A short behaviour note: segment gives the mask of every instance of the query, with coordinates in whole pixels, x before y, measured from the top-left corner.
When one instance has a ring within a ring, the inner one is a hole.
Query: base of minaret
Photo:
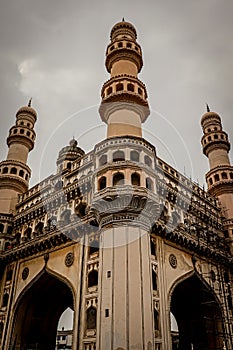
[[[99,286],[100,290],[98,319],[99,327],[99,334],[97,337],[97,349],[150,349],[154,348],[153,316],[152,291],[149,252],[149,237],[147,232],[141,228],[121,226],[104,229],[101,234],[101,243],[102,247],[100,257],[100,266],[99,268],[102,272]]]

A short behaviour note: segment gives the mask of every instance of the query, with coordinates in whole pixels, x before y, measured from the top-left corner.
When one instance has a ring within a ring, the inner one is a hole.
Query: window
[[[92,306],[88,308],[86,314],[87,312],[87,329],[96,329],[96,320],[97,312],[95,307]]]
[[[31,132],[27,131],[26,135],[30,137],[30,133]]]
[[[136,173],[133,173],[131,176],[131,182],[133,186],[140,186],[140,175]]]
[[[9,173],[8,172],[8,167],[4,167],[3,170],[3,174]]]
[[[119,185],[123,185],[124,183],[124,174],[122,173],[116,173],[115,175],[114,173],[113,180],[113,186]]]
[[[119,48],[123,47],[123,43],[121,42],[119,43],[118,44],[118,48]]]
[[[19,171],[19,176],[24,177],[24,171],[22,170]]]
[[[16,134],[17,133],[17,129],[14,129],[13,133]]]
[[[132,48],[132,44],[131,43],[127,43],[126,47],[128,48]]]
[[[123,151],[117,151],[113,153],[113,162],[122,161],[123,161],[125,160],[125,156]]]
[[[71,162],[68,162],[67,165],[67,169],[71,170]]]
[[[111,94],[113,90],[112,91],[112,87],[109,87],[107,90],[107,96]]]
[[[105,317],[109,317],[109,309],[105,309]]]
[[[150,240],[151,255],[157,256],[156,255],[156,247],[154,241]]]
[[[20,129],[20,134],[24,134],[24,130],[22,129]]]
[[[4,225],[2,224],[0,224],[0,233],[3,233],[4,227]]]
[[[127,90],[133,92],[134,92],[134,85],[130,83],[127,85]]]
[[[140,88],[138,88],[138,92],[141,96],[142,94],[142,89]]]
[[[136,151],[131,151],[130,154],[130,160],[135,162],[139,162],[139,153]]]
[[[107,155],[103,154],[105,155],[102,155],[99,159],[99,165],[101,166],[106,164],[107,162]]]
[[[10,173],[13,174],[17,174],[17,170],[14,166],[12,169],[11,167]]]
[[[216,134],[214,134],[214,139],[218,139],[218,135]]]
[[[213,183],[213,181],[211,177],[209,180],[209,184],[212,185]]]
[[[150,167],[152,166],[152,161],[150,157],[146,155],[145,154],[144,160],[145,164]]]
[[[155,308],[154,311],[154,330],[158,330],[159,328],[159,317],[158,312]]]
[[[219,175],[217,173],[215,176],[214,174],[214,179],[216,182],[220,180],[219,177]]]
[[[208,141],[211,141],[211,136],[208,136]]]
[[[106,188],[106,177],[104,176],[99,179],[98,189],[101,190],[105,188]]]
[[[153,183],[151,179],[150,178],[146,178],[146,188],[150,190],[153,190]]]
[[[222,179],[227,179],[228,177],[226,172],[224,172],[220,175],[222,175]]]
[[[119,92],[117,91],[122,91],[124,88],[122,83],[118,83],[116,87],[116,91]]]
[[[2,306],[2,307],[6,307],[8,303],[9,298],[9,294],[7,293],[5,293],[3,297]]]
[[[95,286],[99,285],[98,284],[98,271],[94,269],[90,271],[88,275],[88,288]]]

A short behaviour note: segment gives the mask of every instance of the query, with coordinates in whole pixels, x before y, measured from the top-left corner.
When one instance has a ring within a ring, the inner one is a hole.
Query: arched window
[[[113,186],[119,185],[123,185],[124,183],[124,174],[122,173],[116,173],[115,175],[114,173],[113,180]]]
[[[95,307],[92,306],[88,308],[86,312],[87,316],[87,329],[96,329],[96,321],[97,311]]]
[[[127,85],[127,90],[133,92],[134,92],[134,85],[130,83],[128,84]]]
[[[28,174],[25,175],[25,180],[28,180]]]
[[[24,235],[27,240],[28,240],[32,239],[31,238],[32,229],[29,227],[25,230]]]
[[[4,225],[2,224],[0,224],[0,233],[3,233],[4,227]]]
[[[117,151],[113,153],[113,162],[122,161],[126,160],[125,159],[125,155],[123,151]]]
[[[131,151],[130,154],[130,160],[135,162],[139,162],[139,153],[136,151]]]
[[[140,186],[140,175],[137,173],[133,173],[131,176],[131,182],[133,186]]]
[[[103,176],[99,179],[98,185],[98,189],[101,190],[105,188],[106,188],[106,178],[107,177]]]
[[[99,285],[98,284],[98,271],[94,269],[90,271],[88,275],[88,288],[95,286]]]
[[[30,137],[30,132],[28,131],[27,130],[26,135]]]
[[[222,179],[227,179],[228,177],[226,172],[224,172],[220,175],[222,175]]]
[[[17,129],[14,129],[13,133],[16,134],[17,133]]]
[[[2,306],[2,307],[6,307],[8,303],[9,298],[9,294],[7,293],[5,293],[3,297]]]
[[[124,87],[122,83],[118,83],[116,86],[116,92],[121,91],[125,88]]]
[[[155,271],[153,269],[152,272],[152,283],[153,291],[157,291],[157,276]]]
[[[208,141],[211,141],[211,136],[208,136]]]
[[[230,173],[230,178],[233,179],[233,173]]]
[[[8,167],[4,167],[3,170],[3,174],[9,173],[8,172]]]
[[[13,174],[17,174],[17,170],[14,166],[12,169],[11,167],[10,173]]]
[[[19,171],[19,176],[24,177],[24,171],[22,170]]]
[[[112,87],[109,87],[107,90],[107,96],[111,94],[113,91]]]
[[[218,139],[218,135],[216,134],[214,134],[214,139]]]
[[[123,43],[121,42],[118,43],[118,48],[119,48],[123,47]]]
[[[106,164],[107,162],[107,155],[105,154],[103,155],[101,155],[99,159],[99,165],[102,166]]]
[[[24,134],[24,129],[20,129],[20,134]]]
[[[150,157],[146,155],[145,154],[144,160],[145,164],[150,167],[152,166],[152,161]]]
[[[128,48],[132,48],[132,44],[131,43],[127,43],[126,47]]]
[[[150,178],[146,178],[146,188],[150,190],[153,190],[153,182]]]
[[[213,181],[211,177],[209,180],[209,184],[212,185],[213,183]]]
[[[2,337],[2,335],[4,327],[4,324],[1,320],[0,325],[0,340]]]
[[[220,180],[219,177],[219,175],[217,173],[215,176],[214,174],[214,179],[216,182]]]
[[[68,162],[67,165],[67,169],[71,170],[71,162]]]

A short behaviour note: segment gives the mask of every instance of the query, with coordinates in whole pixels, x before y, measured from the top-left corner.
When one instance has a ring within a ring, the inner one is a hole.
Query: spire
[[[30,98],[28,103],[28,107],[31,107],[32,99],[33,98]]]
[[[207,112],[210,112],[210,109],[208,103],[206,103]]]
[[[124,16],[122,19],[122,22],[125,22]]]

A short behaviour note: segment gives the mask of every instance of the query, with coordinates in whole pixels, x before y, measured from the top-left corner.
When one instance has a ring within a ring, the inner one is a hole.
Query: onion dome
[[[37,120],[37,113],[34,108],[31,107],[31,105],[32,99],[30,99],[27,106],[23,106],[20,108],[19,109],[16,114],[16,117],[18,117],[22,115],[28,115],[34,117],[35,121]]]

